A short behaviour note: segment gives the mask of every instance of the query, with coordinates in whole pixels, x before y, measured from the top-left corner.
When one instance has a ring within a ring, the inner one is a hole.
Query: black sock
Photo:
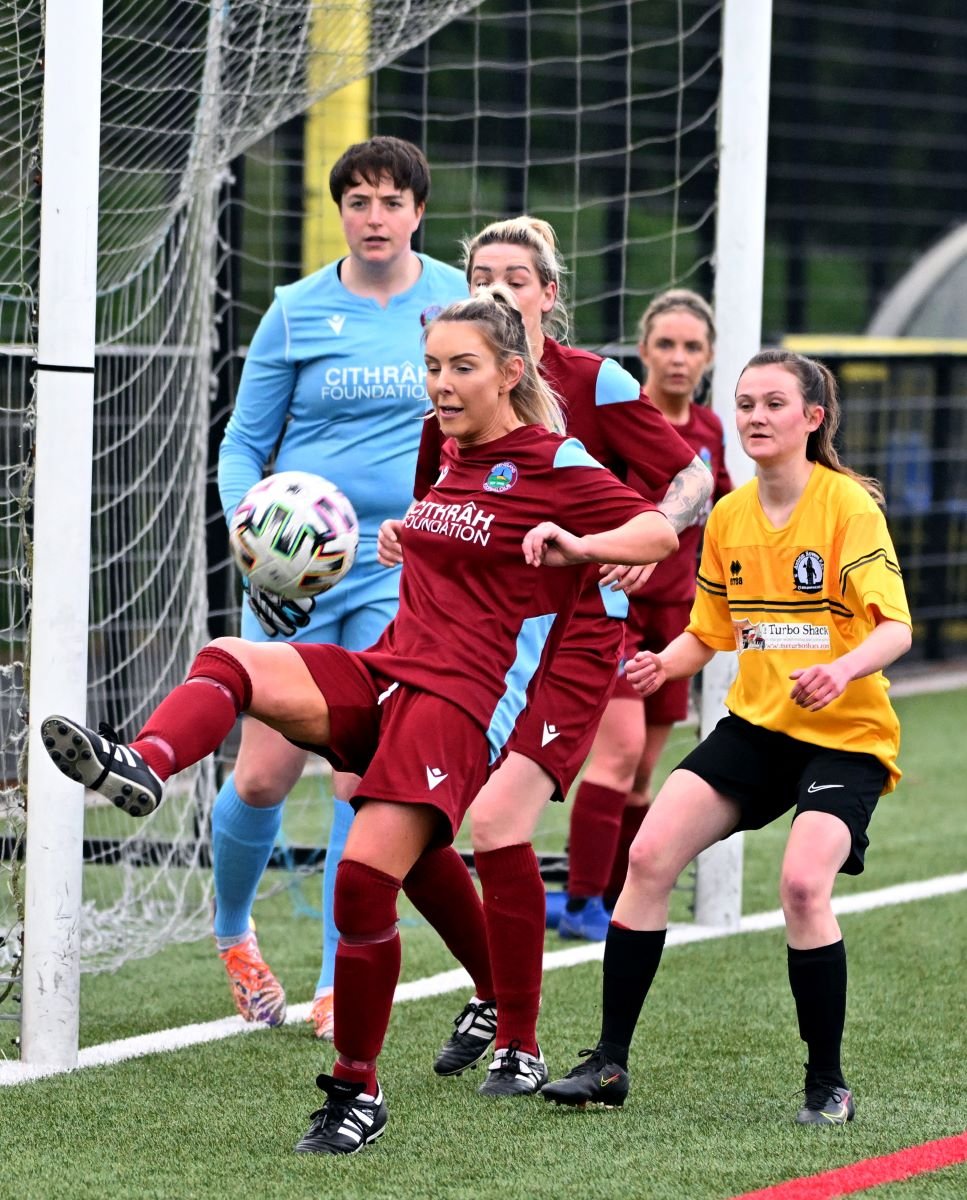
[[[842,1038],[845,1022],[847,983],[845,943],[841,940],[829,945],[807,950],[788,949],[788,974],[797,1012],[800,1036],[808,1047],[807,1083],[818,1081],[845,1088],[840,1059]]]
[[[660,962],[667,931],[635,931],[610,924],[604,952],[603,992],[603,1012],[600,1045],[608,1057],[623,1067],[627,1067],[628,1053],[636,1024]]]
[[[569,913],[579,912],[584,910],[588,902],[588,897],[572,897],[569,895],[566,901],[565,910]]]

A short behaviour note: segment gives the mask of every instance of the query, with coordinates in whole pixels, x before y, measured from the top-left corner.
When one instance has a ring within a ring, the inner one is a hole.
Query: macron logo
[[[438,785],[448,778],[448,774],[439,769],[427,766],[426,773],[427,784],[430,791],[434,790]]]
[[[345,315],[337,314],[327,318],[327,323],[338,336],[341,332],[345,322]]]
[[[555,725],[544,722],[543,728],[541,745],[544,747],[559,736],[559,731]]]

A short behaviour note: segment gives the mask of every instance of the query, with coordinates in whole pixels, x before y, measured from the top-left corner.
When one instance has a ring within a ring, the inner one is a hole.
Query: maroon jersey
[[[633,472],[639,481],[647,483],[649,500],[662,499],[673,477],[693,460],[695,453],[645,395],[633,376],[612,359],[562,345],[547,337],[538,369],[561,399],[569,435],[578,438],[592,457],[624,480]],[[576,610],[579,617],[625,619],[628,611],[627,596],[622,592],[602,591],[598,586],[599,568],[593,567],[587,573],[587,587]],[[423,497],[436,477],[441,459],[441,435],[437,420],[430,418],[425,422],[418,460],[414,496]],[[582,637],[590,637],[590,630],[583,630]]]
[[[647,606],[655,604],[689,602],[694,598],[699,549],[702,531],[712,504],[734,488],[725,465],[724,432],[720,418],[710,409],[691,403],[687,424],[674,426],[675,430],[712,472],[714,480],[712,496],[700,521],[679,533],[679,551],[657,565],[642,593],[632,597],[632,603]],[[663,497],[665,488],[657,488],[644,477],[633,472],[628,475],[628,483],[655,502]]]
[[[543,520],[553,521],[579,536],[616,527],[655,506],[603,469],[575,439],[558,437],[537,426],[525,426],[484,445],[462,449],[448,438],[435,484],[404,518],[401,540],[404,554],[399,612],[376,644],[360,656],[369,668],[387,678],[441,696],[465,710],[485,728],[494,761],[506,741],[549,654],[553,652],[587,578],[587,567],[537,568],[526,564],[520,547],[525,533]]]

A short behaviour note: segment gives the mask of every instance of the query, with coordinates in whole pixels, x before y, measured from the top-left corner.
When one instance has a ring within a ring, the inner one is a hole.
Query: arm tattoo
[[[658,504],[658,508],[669,520],[677,534],[698,521],[703,507],[711,494],[714,481],[711,473],[697,455],[689,465],[682,469],[672,480],[664,497]]]

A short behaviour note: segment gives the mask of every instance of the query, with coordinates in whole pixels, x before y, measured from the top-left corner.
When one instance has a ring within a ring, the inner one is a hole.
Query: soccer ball
[[[270,475],[253,486],[240,502],[229,524],[229,543],[234,558],[243,575],[255,586],[289,599],[300,599],[328,591],[346,575],[354,562],[358,541],[358,520],[350,501],[333,482],[308,472],[288,471]]]

